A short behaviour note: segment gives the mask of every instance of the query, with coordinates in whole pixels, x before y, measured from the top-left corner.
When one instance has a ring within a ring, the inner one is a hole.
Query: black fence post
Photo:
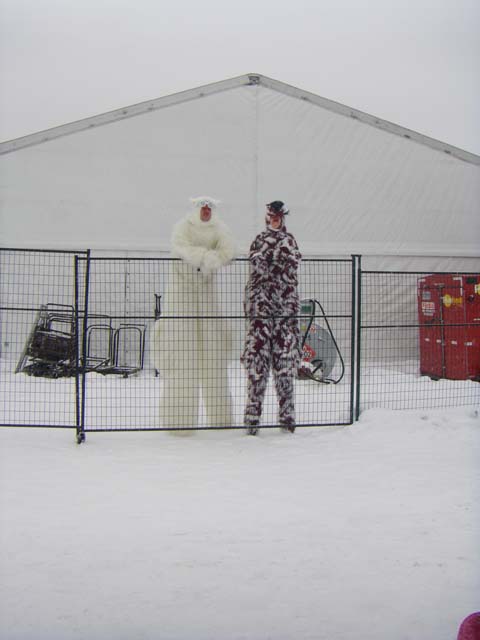
[[[353,399],[352,404],[354,411],[352,422],[359,420],[360,410],[360,395],[361,373],[361,283],[362,279],[361,260],[361,255],[354,255],[353,257],[353,292],[352,309],[354,338],[352,341],[352,384],[351,386]]]
[[[77,424],[77,443],[80,444],[85,441],[85,423],[86,401],[86,364],[87,342],[88,311],[89,295],[90,271],[90,250],[87,249],[85,261],[84,284],[84,303],[82,329],[82,345],[79,360],[81,375],[80,412],[80,420]]]
[[[75,348],[75,417],[77,442],[81,442],[79,436],[82,430],[81,427],[81,403],[80,380],[80,350],[79,337],[80,333],[79,312],[79,256],[75,254],[74,259],[74,304]]]

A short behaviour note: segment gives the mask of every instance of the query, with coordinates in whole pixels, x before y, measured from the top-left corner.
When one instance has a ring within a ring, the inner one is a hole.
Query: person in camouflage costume
[[[249,255],[250,273],[245,292],[245,314],[248,320],[247,332],[242,361],[247,373],[247,402],[243,421],[249,435],[256,435],[261,418],[263,401],[271,368],[273,375],[278,404],[278,420],[281,428],[293,433],[295,429],[294,380],[301,358],[298,320],[299,304],[297,271],[301,257],[295,238],[286,230],[284,218],[289,212],[283,201],[274,201],[267,205],[266,220],[266,230],[258,235],[251,245]]]

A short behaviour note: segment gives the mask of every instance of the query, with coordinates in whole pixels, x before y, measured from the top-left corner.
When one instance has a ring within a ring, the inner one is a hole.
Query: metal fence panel
[[[160,429],[179,428],[183,421],[187,424],[192,411],[191,404],[195,404],[196,426],[203,428],[242,428],[245,402],[245,373],[240,361],[245,335],[243,297],[248,271],[248,261],[239,259],[218,273],[206,287],[201,274],[191,274],[189,295],[173,302],[174,272],[180,262],[173,259],[117,258],[90,258],[86,364],[85,431]],[[296,417],[298,426],[317,426],[331,424],[351,424],[353,417],[351,385],[352,313],[352,260],[306,260],[302,262],[299,278],[301,299],[321,301],[321,308],[315,304],[298,322],[303,328],[311,322],[309,341],[313,342],[314,332],[335,336],[335,353],[331,355],[330,383],[319,381],[322,372],[317,371],[316,379],[303,378],[295,380]],[[264,405],[262,426],[273,427],[278,425],[275,390],[270,379]],[[164,382],[171,374],[172,357],[177,378],[175,410],[166,409]],[[231,397],[232,413],[228,419],[223,406]],[[162,344],[156,343],[154,337],[157,329],[163,337]],[[166,344],[170,345],[168,359],[164,353]]]
[[[0,381],[2,401],[0,405],[0,424],[14,426],[76,427],[79,421],[78,350],[78,319],[77,312],[79,292],[75,272],[75,260],[78,255],[86,255],[85,252],[0,249]]]
[[[181,262],[170,258],[91,257],[89,252],[0,249],[0,424],[8,426],[39,426],[76,428],[79,442],[87,431],[158,430],[186,427],[194,403],[195,428],[242,428],[246,397],[246,375],[241,361],[247,325],[242,302],[250,263],[239,258],[210,279],[206,289],[202,274],[191,273],[188,294],[179,299],[174,296],[174,275]],[[480,400],[480,274],[428,274],[420,272],[361,271],[359,255],[348,259],[303,259],[299,274],[299,292],[302,302],[298,323],[303,342],[304,361],[295,382],[296,421],[299,426],[351,424],[361,411],[374,407],[397,409],[425,409],[477,404]],[[263,407],[262,427],[278,427],[277,399],[271,378]],[[175,402],[166,409],[165,386],[173,368],[176,372]],[[224,413],[225,402],[231,402],[231,414]]]
[[[422,409],[474,405],[480,401],[480,368],[473,374],[465,369],[465,375],[459,374],[453,377],[447,373],[430,376],[423,363],[435,349],[444,350],[455,348],[457,353],[469,351],[472,355],[480,352],[480,313],[474,318],[461,313],[441,322],[432,316],[422,317],[421,308],[429,309],[433,303],[430,292],[421,293],[421,282],[432,275],[418,272],[362,271],[361,276],[361,300],[359,380],[359,411],[375,407],[397,409]],[[468,300],[463,289],[459,285],[456,296],[439,294],[436,300],[439,311],[452,305],[461,310],[480,302],[480,274],[470,274],[477,283],[477,292]],[[452,273],[446,274],[435,274],[435,279],[440,283],[460,274]],[[425,328],[433,333],[431,342],[421,342],[421,332]],[[468,346],[467,332],[474,332],[476,337]],[[451,337],[439,335],[442,326],[451,333]]]

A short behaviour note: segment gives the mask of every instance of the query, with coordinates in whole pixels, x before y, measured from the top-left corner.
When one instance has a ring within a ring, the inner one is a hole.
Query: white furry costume
[[[160,409],[163,426],[194,429],[198,424],[199,397],[201,389],[209,427],[233,425],[231,396],[228,382],[227,365],[232,353],[231,337],[223,319],[214,319],[219,315],[216,291],[216,271],[230,262],[235,256],[234,242],[228,229],[214,211],[218,202],[208,197],[191,199],[194,210],[175,225],[171,239],[172,255],[182,260],[173,262],[170,278],[164,297],[162,315],[155,325],[155,363],[164,382],[164,388]],[[207,222],[201,219],[200,212],[204,204],[211,208],[211,218]],[[181,435],[190,433],[178,431]]]

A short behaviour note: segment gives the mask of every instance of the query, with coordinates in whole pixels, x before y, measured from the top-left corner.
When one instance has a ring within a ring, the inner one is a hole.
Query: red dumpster
[[[470,379],[480,381],[480,274],[432,274],[418,280],[418,304],[420,351],[420,373],[436,379],[443,378],[461,380]]]

